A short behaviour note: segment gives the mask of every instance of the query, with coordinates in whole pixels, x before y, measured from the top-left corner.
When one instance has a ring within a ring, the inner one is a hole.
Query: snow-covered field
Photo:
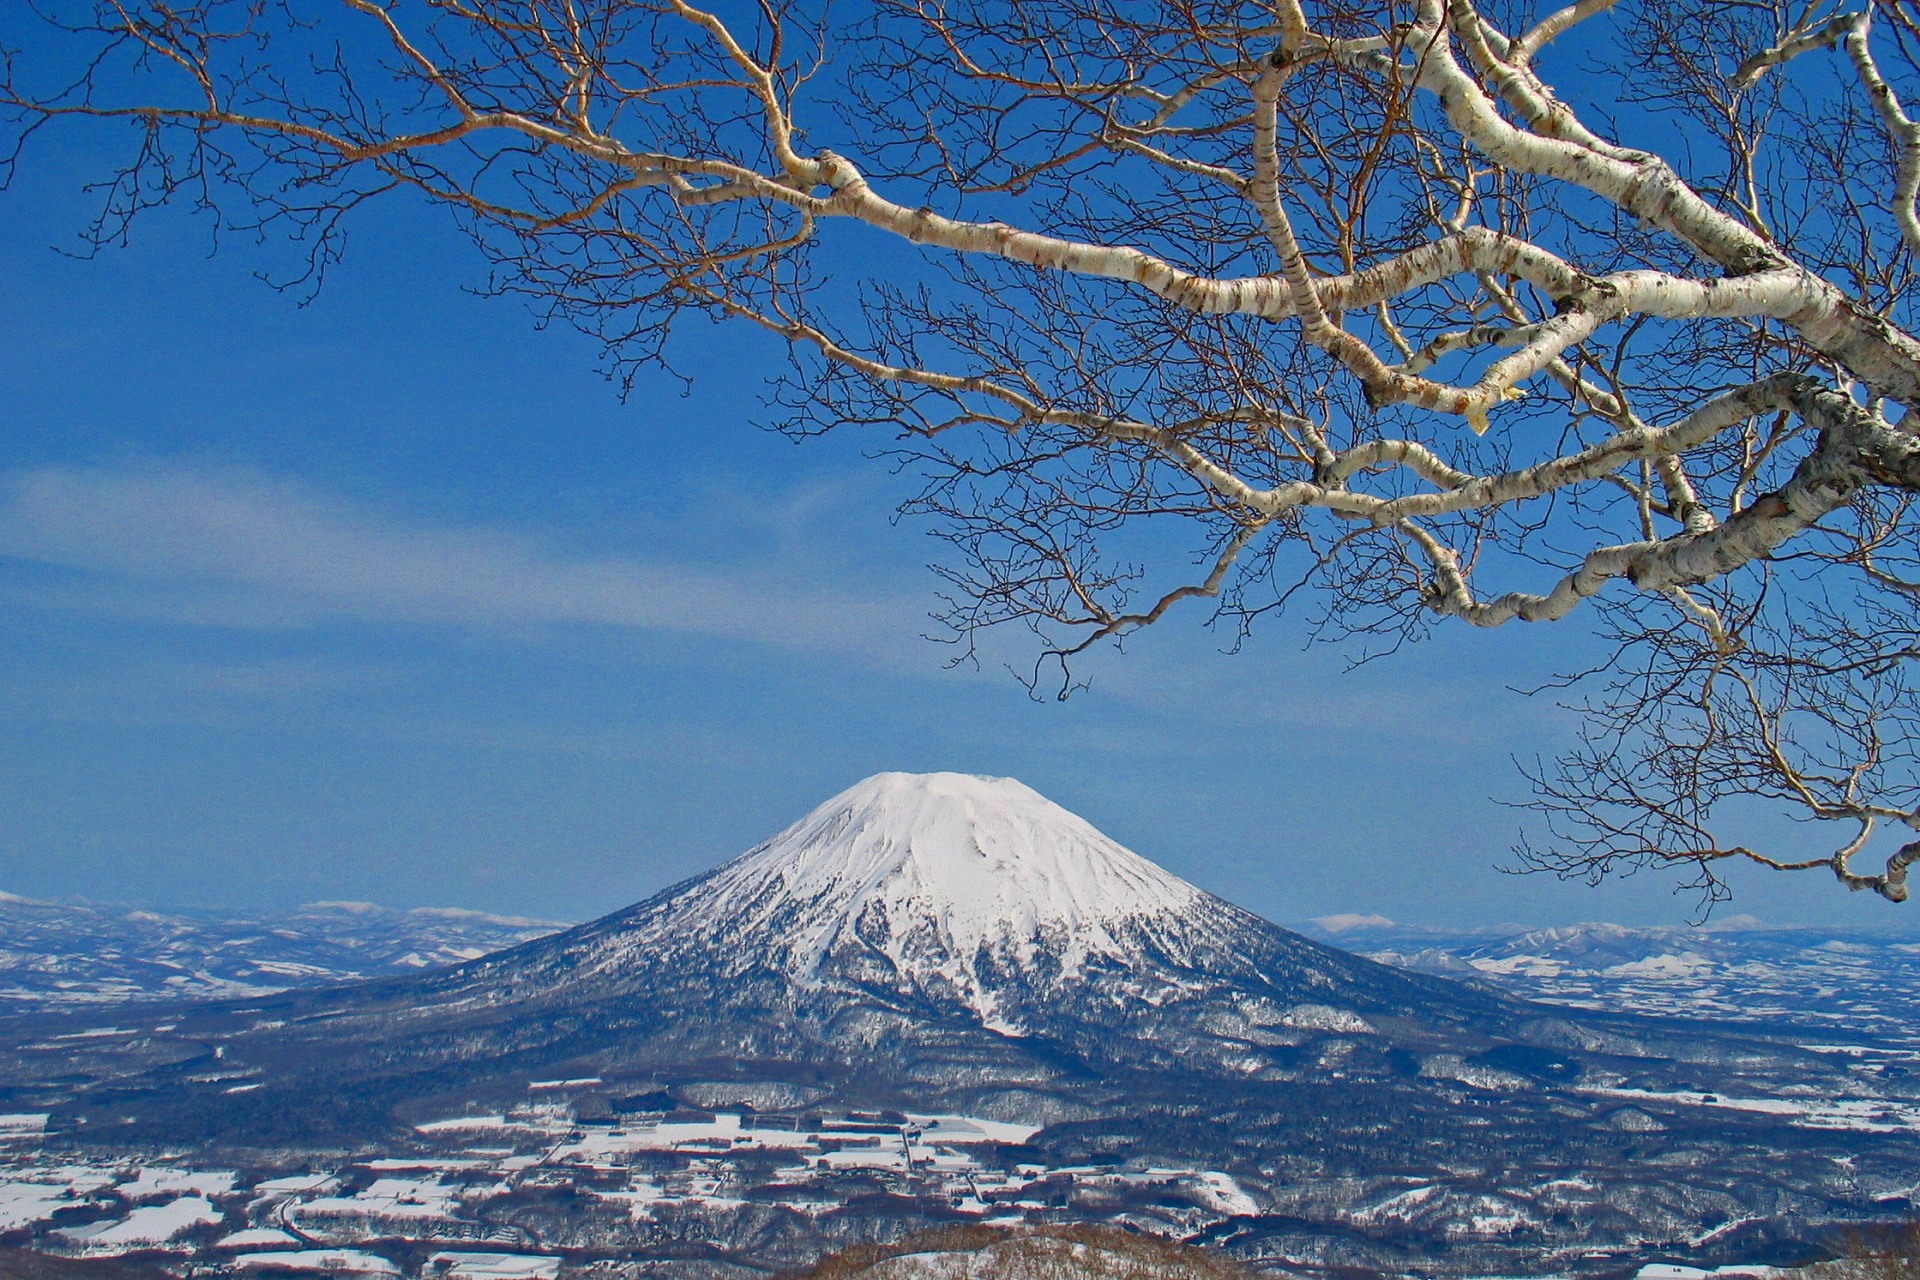
[[[226,1261],[226,1265],[240,1272],[282,1272],[316,1274],[328,1276],[349,1275],[393,1276],[402,1273],[399,1265],[377,1254],[365,1251],[338,1249],[316,1249],[239,1254]]]
[[[1088,1166],[1056,1169],[1026,1161],[1010,1168],[995,1153],[1033,1139],[1038,1126],[967,1115],[846,1113],[768,1116],[746,1111],[645,1113],[582,1125],[565,1095],[591,1085],[541,1083],[522,1106],[498,1115],[460,1116],[417,1126],[434,1150],[360,1158],[329,1169],[248,1173],[175,1161],[89,1166],[15,1147],[0,1162],[0,1230],[34,1229],[43,1248],[92,1256],[168,1253],[213,1259],[235,1272],[318,1270],[373,1275],[391,1274],[396,1264],[381,1251],[386,1243],[464,1239],[514,1245],[518,1251],[443,1250],[435,1259],[449,1280],[551,1280],[558,1264],[523,1233],[486,1225],[494,1206],[558,1189],[642,1225],[667,1214],[736,1212],[751,1201],[811,1216],[833,1211],[843,1198],[841,1179],[880,1177],[900,1194],[944,1199],[956,1213],[983,1221],[1016,1222],[1074,1194],[1105,1200],[1122,1191],[1180,1206],[1184,1221],[1202,1223],[1260,1211],[1260,1204],[1229,1175],[1217,1170]]]
[[[221,1223],[223,1216],[210,1200],[200,1196],[182,1196],[159,1203],[135,1206],[124,1219],[57,1231],[56,1235],[90,1253],[119,1254],[166,1245],[197,1225]]]
[[[443,1274],[446,1280],[555,1280],[562,1262],[556,1257],[488,1252],[443,1251],[432,1255],[428,1263],[429,1270]]]
[[[558,1190],[640,1227],[696,1213],[735,1214],[751,1204],[816,1216],[837,1208],[844,1177],[877,1178],[900,1194],[943,1199],[953,1215],[995,1226],[1048,1221],[1061,1205],[1130,1206],[1120,1221],[1169,1224],[1185,1235],[1232,1219],[1288,1210],[1265,1202],[1229,1173],[1216,1169],[1011,1163],[999,1154],[1033,1139],[1036,1126],[967,1115],[843,1113],[765,1116],[745,1111],[654,1113],[583,1124],[569,1106],[567,1089],[545,1084],[505,1113],[422,1123],[417,1132],[435,1149],[390,1155],[372,1153],[329,1169],[246,1172],[176,1162],[86,1166],[16,1148],[0,1164],[0,1230],[36,1229],[42,1247],[89,1256],[167,1253],[211,1260],[236,1273],[313,1271],[385,1277],[402,1270],[387,1246],[454,1240],[485,1242],[486,1249],[441,1248],[428,1272],[452,1280],[554,1280],[559,1264],[534,1235],[493,1226],[496,1207]],[[1352,1189],[1344,1216],[1357,1229],[1424,1232],[1463,1241],[1503,1238],[1536,1229],[1546,1213],[1596,1204],[1597,1181],[1567,1177],[1508,1191],[1405,1178]],[[1652,1110],[1719,1106],[1791,1115],[1813,1125],[1886,1125],[1887,1105],[1859,1100],[1760,1099],[1618,1088],[1591,1091]],[[1642,1272],[1641,1280],[1712,1280],[1675,1264]],[[1695,1230],[1694,1246],[1740,1227],[1730,1221]],[[1900,1110],[1897,1123],[1920,1126],[1920,1117]],[[1154,1206],[1155,1218],[1138,1218],[1139,1206]]]
[[[1684,1107],[1698,1107],[1781,1116],[1805,1127],[1887,1133],[1920,1130],[1920,1105],[1907,1102],[1867,1098],[1745,1097],[1694,1091],[1653,1091],[1623,1088],[1587,1088],[1579,1092],[1639,1103],[1653,1102]]]

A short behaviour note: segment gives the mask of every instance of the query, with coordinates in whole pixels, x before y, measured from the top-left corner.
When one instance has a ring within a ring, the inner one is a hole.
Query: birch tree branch
[[[248,0],[52,0],[0,20],[0,178],[67,138],[120,139],[125,158],[92,176],[99,209],[82,245],[104,249],[162,204],[185,204],[284,249],[282,285],[318,288],[350,222],[400,198],[442,208],[479,251],[484,286],[598,338],[617,378],[664,359],[689,316],[753,327],[789,343],[794,363],[771,387],[780,430],[878,432],[924,485],[910,504],[951,541],[946,619],[967,654],[992,629],[1023,624],[1063,690],[1096,648],[1202,603],[1239,627],[1310,598],[1323,634],[1387,648],[1433,625],[1589,620],[1619,655],[1579,687],[1612,691],[1582,709],[1588,745],[1537,779],[1544,821],[1566,828],[1541,865],[1582,874],[1633,859],[1678,863],[1715,893],[1721,864],[1831,870],[1842,884],[1901,899],[1915,845],[1880,846],[1920,808],[1919,730],[1905,673],[1920,645],[1920,460],[1908,410],[1920,406],[1920,131],[1902,101],[1920,85],[1919,30],[1861,8],[1783,20],[1747,5],[1586,0],[1497,23],[1471,0],[1197,9],[1156,0],[1098,14],[1073,0],[995,0],[969,7],[886,0],[857,28],[810,1],[702,8],[683,0],[321,0],[301,13]],[[1718,829],[1728,806],[1753,794],[1849,833],[1803,855]],[[1553,83],[1551,48],[1575,28],[1606,74]]]

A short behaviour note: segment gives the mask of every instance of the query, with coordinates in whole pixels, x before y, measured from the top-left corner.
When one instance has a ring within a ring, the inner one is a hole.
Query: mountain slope
[[[136,1123],[233,1132],[257,1121],[283,1127],[289,1098],[302,1098],[301,1113],[356,1132],[551,1074],[646,1080],[754,1075],[819,1087],[998,1106],[1044,1117],[1097,1109],[1131,1075],[1165,1075],[1189,1090],[1208,1078],[1242,1083],[1343,1080],[1401,1090],[1423,1076],[1491,1081],[1578,1077],[1595,1053],[1658,1062],[1742,1057],[1791,1069],[1810,1055],[1684,1037],[1668,1045],[1652,1027],[1581,1023],[1471,987],[1383,966],[1304,939],[1173,877],[1015,781],[949,774],[886,774],[861,782],[738,859],[614,915],[447,970],[331,991],[295,993],[156,1015],[136,1046],[38,1039],[47,1063],[96,1078],[64,1100],[77,1118],[142,1096]],[[28,1053],[19,1084],[40,1075]]]
[[[846,1143],[908,1142],[889,1113],[1017,1124],[1020,1136],[987,1144],[983,1168],[1013,1178],[1025,1166],[1108,1179],[1092,1192],[1034,1189],[1020,1211],[1177,1221],[1246,1257],[1460,1274],[1518,1274],[1519,1260],[1693,1239],[1785,1256],[1818,1224],[1902,1211],[1920,1184],[1920,1097],[1895,1060],[1698,1026],[1532,1005],[1481,988],[1383,966],[1305,939],[1172,877],[1014,781],[949,775],[884,775],[856,785],[736,860],[606,918],[444,971],[222,1004],[115,1009],[110,1019],[16,1019],[0,1028],[0,1110],[40,1123],[47,1143],[274,1153],[281,1165],[308,1167],[312,1150],[408,1152],[421,1159],[498,1160],[501,1135],[555,1153],[576,1127],[680,1107],[735,1109],[732,1119],[690,1117],[693,1162],[739,1161],[686,1230],[751,1252],[769,1240],[818,1240],[826,1217],[863,1233],[855,1207],[885,1193],[892,1220],[929,1224],[961,1210],[915,1169],[910,1143],[897,1173],[836,1173]],[[817,1149],[808,1177],[848,1213],[768,1204],[796,1185],[769,1153],[789,1141]],[[1182,1168],[1226,1180],[1211,1207],[1155,1208],[1151,1187]],[[579,1177],[630,1177],[596,1166]]]
[[[836,796],[772,839],[718,869],[600,921],[447,975],[439,989],[509,987],[533,999],[621,999],[697,980],[719,987],[779,989],[772,998],[809,1017],[868,1004],[1019,1039],[1032,1031],[1057,1037],[1074,1021],[1156,1020],[1175,1012],[1225,999],[1252,1022],[1410,1014],[1418,1007],[1448,1023],[1462,1016],[1457,1001],[1488,1015],[1500,1006],[1496,1000],[1378,966],[1295,936],[1162,870],[1016,781],[949,774],[882,774]]]

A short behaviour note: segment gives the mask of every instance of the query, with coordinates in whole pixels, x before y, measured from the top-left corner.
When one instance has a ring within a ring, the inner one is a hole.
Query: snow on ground
[[[0,1233],[43,1221],[60,1208],[73,1204],[68,1183],[29,1182],[0,1182]]]
[[[630,1151],[806,1151],[845,1127],[845,1121],[831,1121],[816,1128],[761,1128],[739,1113],[721,1111],[708,1121],[667,1121],[663,1119],[633,1119],[615,1128],[594,1129],[553,1151],[552,1160],[594,1163]],[[1019,1125],[964,1115],[909,1115],[905,1128],[914,1128],[914,1162],[936,1163],[944,1158],[939,1149],[1006,1144],[1017,1146],[1042,1130],[1036,1125]],[[906,1155],[897,1136],[864,1130],[857,1138],[877,1138],[880,1144],[822,1154],[822,1163],[831,1169],[905,1169]]]
[[[1058,1277],[1094,1273],[1131,1276],[1147,1274],[1149,1270],[1137,1259],[1101,1247],[1080,1243],[1030,1236],[973,1250],[916,1252],[887,1258],[857,1272],[859,1280],[971,1280],[990,1275],[1001,1280],[1054,1280]],[[1197,1272],[1175,1263],[1165,1267],[1151,1267],[1151,1274],[1191,1276]]]
[[[332,976],[332,971],[324,967],[306,963],[263,959],[251,961],[251,967],[261,972],[282,976],[301,978],[326,978]]]
[[[670,1187],[642,1178],[636,1178],[627,1190],[596,1192],[597,1197],[608,1202],[625,1204],[633,1222],[643,1222],[654,1218],[657,1207],[675,1205],[693,1205],[711,1211],[742,1208],[748,1204],[746,1200],[721,1193],[723,1185],[719,1178],[683,1177],[671,1179],[675,1185]],[[785,1204],[781,1201],[754,1202],[758,1204]]]
[[[1731,1233],[1746,1225],[1763,1222],[1763,1218],[1751,1216],[1742,1216],[1728,1221],[1687,1239],[1687,1243],[1696,1248],[1702,1247],[1723,1236]]]
[[[123,1169],[102,1167],[82,1164],[58,1166],[52,1169],[35,1171],[35,1179],[65,1183],[74,1197],[81,1198],[107,1188],[121,1180],[125,1173]]]
[[[406,1157],[386,1157],[358,1162],[358,1166],[377,1172],[419,1171],[423,1170],[464,1171],[495,1168],[501,1164],[499,1160],[479,1157],[412,1156]]]
[[[205,1197],[186,1196],[162,1203],[135,1207],[124,1220],[61,1230],[54,1233],[92,1253],[109,1254],[163,1246],[194,1226],[222,1222],[223,1216]]]
[[[45,1113],[15,1113],[13,1114],[0,1114],[0,1140],[38,1136],[45,1130],[49,1115]]]
[[[1223,1172],[1207,1171],[1198,1174],[1194,1181],[1203,1201],[1213,1210],[1235,1216],[1257,1215],[1262,1212],[1261,1206],[1241,1188],[1235,1179]]]
[[[1363,1034],[1372,1034],[1376,1029],[1363,1018],[1352,1011],[1319,1004],[1300,1004],[1289,1009],[1280,1017],[1280,1024],[1298,1029]]]
[[[232,1190],[237,1179],[236,1173],[219,1171],[200,1171],[178,1168],[148,1166],[139,1169],[136,1177],[117,1186],[115,1190],[129,1201],[138,1202],[189,1193],[206,1197],[221,1195]]]
[[[906,1168],[908,1157],[898,1132],[875,1133],[873,1125],[852,1132],[845,1121],[833,1120],[811,1129],[763,1127],[741,1113],[719,1112],[710,1120],[632,1119],[614,1128],[591,1130],[552,1151],[550,1160],[597,1163],[622,1154],[641,1151],[804,1151],[837,1137],[851,1144],[839,1152],[826,1152],[818,1159],[824,1167]],[[978,1162],[942,1148],[1024,1143],[1039,1131],[1039,1127],[957,1115],[913,1115],[901,1129],[911,1130],[913,1163],[971,1165]],[[449,1128],[452,1122],[435,1122]]]
[[[442,1184],[436,1179],[431,1181],[395,1178],[379,1178],[366,1188],[351,1197],[324,1197],[301,1203],[297,1209],[302,1216],[351,1215],[386,1218],[440,1218],[453,1216],[458,1208],[459,1189]]]
[[[923,1252],[902,1255],[882,1260],[862,1273],[862,1280],[966,1280],[980,1260],[971,1254]]]
[[[874,1147],[855,1147],[808,1156],[808,1163],[813,1167],[833,1170],[864,1169],[906,1172],[909,1166],[906,1152],[897,1143],[890,1146]]]
[[[414,1126],[417,1132],[428,1135],[468,1132],[503,1131],[539,1134],[551,1133],[556,1127],[565,1128],[567,1124],[539,1123],[532,1119],[502,1115],[474,1115],[429,1122]]]
[[[1414,1211],[1424,1208],[1429,1201],[1442,1192],[1440,1187],[1429,1184],[1405,1189],[1376,1204],[1350,1214],[1351,1220],[1359,1224],[1374,1225],[1396,1221],[1406,1221]]]
[[[278,1197],[301,1194],[317,1194],[332,1190],[338,1186],[338,1181],[334,1176],[324,1173],[307,1173],[263,1180],[253,1185],[252,1192],[258,1197]]]
[[[1459,1239],[1486,1238],[1508,1235],[1539,1223],[1538,1216],[1520,1202],[1498,1195],[1482,1193],[1464,1199],[1457,1208],[1457,1216],[1443,1224],[1443,1233],[1449,1238]]]
[[[1022,1145],[1040,1132],[1040,1126],[996,1121],[959,1115],[908,1115],[909,1123],[923,1131],[923,1141],[952,1145],[991,1144]]]
[[[1578,1091],[1592,1095],[1618,1098],[1629,1101],[1705,1107],[1777,1115],[1790,1118],[1790,1122],[1812,1128],[1837,1129],[1867,1132],[1898,1132],[1920,1129],[1920,1104],[1879,1099],[1837,1099],[1740,1097],[1692,1091],[1656,1091],[1622,1088],[1589,1088]]]
[[[234,1232],[218,1240],[214,1247],[222,1249],[276,1249],[296,1247],[301,1243],[299,1239],[286,1231],[269,1227],[256,1227]]]
[[[1695,953],[1689,952],[1680,954],[1660,954],[1614,965],[1601,970],[1605,976],[1617,978],[1641,977],[1671,979],[1676,978],[1696,978],[1710,974],[1714,967],[1713,962]]]
[[[504,1115],[458,1117],[425,1123],[415,1126],[416,1131],[425,1134],[518,1127],[511,1124]]]
[[[946,1146],[932,1147],[916,1143],[909,1147],[910,1160],[915,1169],[923,1173],[935,1173],[956,1174],[974,1172],[981,1169],[979,1161],[971,1155]]]
[[[1560,976],[1565,967],[1561,961],[1532,955],[1521,955],[1503,958],[1476,958],[1469,961],[1472,967],[1482,972],[1495,975],[1535,978],[1552,978]]]
[[[458,1252],[447,1251],[433,1254],[428,1262],[427,1274],[442,1273],[449,1280],[555,1280],[562,1262],[558,1258],[506,1253]]]
[[[1593,1193],[1601,1190],[1600,1185],[1582,1177],[1563,1177],[1548,1180],[1539,1184],[1535,1190],[1542,1192],[1576,1192]]]
[[[1078,1186],[1127,1186],[1179,1188],[1191,1194],[1195,1200],[1215,1212],[1230,1216],[1253,1215],[1263,1212],[1257,1202],[1243,1190],[1235,1179],[1223,1172],[1160,1167],[1141,1170],[1106,1171],[1088,1167],[1070,1167],[1050,1171],[1055,1175],[1068,1174]],[[1047,1175],[1043,1169],[1038,1176],[1011,1179],[987,1173],[973,1181],[978,1187],[1001,1188],[1029,1185]]]
[[[1847,1044],[1805,1043],[1796,1046],[1806,1051],[1852,1057],[1863,1057],[1875,1053],[1888,1054],[1906,1052],[1882,1047]]]
[[[615,1203],[625,1203],[631,1221],[643,1222],[653,1218],[654,1206],[667,1199],[659,1185],[651,1180],[634,1177],[626,1191],[603,1191],[595,1193],[599,1199]]]
[[[377,1255],[357,1250],[311,1249],[245,1254],[234,1257],[229,1265],[239,1271],[283,1270],[326,1274],[399,1275],[401,1270],[393,1263]]]
[[[598,1158],[634,1151],[800,1149],[816,1146],[816,1134],[789,1129],[744,1128],[741,1114],[721,1113],[711,1121],[674,1122],[650,1120],[631,1121],[618,1128],[589,1132],[577,1141],[557,1148],[551,1158],[556,1161],[573,1160],[591,1162]]]

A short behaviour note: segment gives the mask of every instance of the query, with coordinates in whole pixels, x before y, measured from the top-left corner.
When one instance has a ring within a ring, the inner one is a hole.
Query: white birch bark
[[[1748,725],[1746,756],[1720,771],[1857,831],[1814,860],[1779,859],[1708,835],[1679,804],[1649,820],[1686,857],[1828,867],[1848,886],[1904,898],[1912,847],[1895,850],[1877,876],[1852,870],[1876,823],[1920,827],[1920,778],[1908,802],[1866,798],[1881,763],[1802,767],[1766,696],[1718,707],[1774,567],[1789,556],[1902,602],[1920,599],[1920,555],[1907,506],[1920,502],[1920,456],[1906,408],[1920,408],[1920,131],[1899,92],[1919,80],[1920,23],[1895,5],[1824,12],[1739,49],[1708,7],[1649,0],[1674,30],[1719,31],[1698,49],[1636,54],[1616,0],[1577,0],[1504,32],[1470,0],[1340,9],[1283,0],[1254,28],[1147,1],[1099,26],[1055,0],[1010,0],[998,11],[883,3],[867,28],[788,0],[710,11],[681,0],[434,7],[434,21],[372,0],[323,0],[301,19],[227,0],[185,11],[81,0],[57,29],[74,53],[67,68],[0,65],[0,126],[19,144],[68,121],[121,122],[137,144],[107,183],[96,241],[110,244],[153,205],[237,186],[265,231],[309,246],[315,273],[330,263],[343,220],[393,192],[449,207],[488,252],[496,285],[587,327],[622,365],[657,358],[689,310],[763,327],[803,354],[782,398],[795,431],[882,424],[936,474],[920,504],[946,520],[970,567],[953,578],[962,632],[1015,620],[1046,630],[1048,660],[1156,622],[1185,599],[1223,600],[1247,620],[1274,606],[1245,602],[1290,553],[1356,628],[1403,635],[1430,617],[1484,627],[1656,607],[1677,632],[1645,629],[1650,651],[1704,637],[1688,696]],[[1607,131],[1593,86],[1550,84],[1545,50],[1584,23],[1630,99],[1648,76],[1725,156],[1718,172]],[[1782,137],[1771,89],[1826,59],[1845,72],[1846,126]],[[1176,520],[1195,531],[1169,582],[1143,586],[1106,540]],[[1866,720],[1885,713],[1900,652],[1835,624],[1830,671],[1869,671]],[[1637,835],[1602,839],[1594,857],[1635,856]],[[806,250],[827,240],[853,246],[820,271]],[[1869,733],[1855,744],[1861,761],[1898,755]]]

